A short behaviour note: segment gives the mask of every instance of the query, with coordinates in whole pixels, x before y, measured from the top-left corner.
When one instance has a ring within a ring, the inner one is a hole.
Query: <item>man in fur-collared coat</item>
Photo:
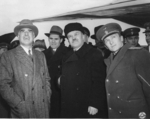
[[[150,118],[150,64],[150,54],[142,48],[140,47],[131,46],[131,44],[126,43],[128,44],[123,45],[123,40],[121,37],[121,27],[119,24],[115,23],[110,23],[105,25],[98,30],[96,34],[98,40],[102,40],[106,46],[111,52],[111,55],[105,61],[105,62],[107,66],[106,87],[107,97],[109,118],[138,118],[143,119]]]
[[[18,36],[20,43],[20,45],[14,49],[11,50],[5,53],[1,56],[0,65],[1,69],[0,70],[0,92],[2,96],[7,102],[10,105],[11,109],[11,117],[14,118],[49,118],[50,98],[51,93],[50,86],[50,82],[49,84],[50,79],[47,67],[45,58],[43,53],[40,52],[33,49],[32,48],[32,43],[34,39],[37,35],[38,31],[37,27],[33,25],[31,21],[26,19],[21,21],[19,25],[15,27],[14,31],[17,36]]]
[[[98,50],[92,47],[84,42],[84,34],[82,25],[79,23],[71,23],[65,26],[65,35],[66,35],[73,50],[72,50],[64,57],[62,65],[62,74],[60,79],[61,93],[61,117],[64,118],[96,118],[107,117],[107,106],[106,102],[105,85],[105,67],[102,55]]]

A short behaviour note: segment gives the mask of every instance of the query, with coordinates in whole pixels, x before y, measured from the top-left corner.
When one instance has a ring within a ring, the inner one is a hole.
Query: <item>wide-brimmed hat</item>
[[[70,23],[66,25],[64,29],[65,35],[67,38],[67,34],[72,31],[77,31],[75,30],[80,31],[84,34],[84,30],[82,24],[80,23],[75,22],[77,23]]]
[[[33,24],[31,20],[25,19],[21,21],[19,25],[14,28],[14,32],[17,37],[19,31],[23,28],[28,28],[32,29],[35,35],[35,38],[38,34],[38,28],[34,25]]]
[[[109,23],[105,25],[98,29],[98,30],[96,34],[97,41],[98,39],[99,41],[102,40],[102,41],[108,36],[115,33],[120,33],[121,34],[122,29],[120,25],[116,23]]]
[[[48,38],[50,34],[57,34],[61,37],[65,37],[62,35],[63,33],[62,27],[61,29],[59,26],[53,25],[52,28],[51,28],[49,33],[45,33],[45,34]]]
[[[96,26],[94,29],[94,34],[90,36],[92,37],[91,38],[96,40],[96,32],[99,31],[97,30],[103,26],[104,25],[99,25],[101,26]]]

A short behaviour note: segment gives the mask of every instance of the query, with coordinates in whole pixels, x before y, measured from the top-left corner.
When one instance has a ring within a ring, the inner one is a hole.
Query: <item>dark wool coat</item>
[[[91,45],[84,44],[79,50],[74,53],[72,50],[67,54],[63,60],[62,69],[62,75],[60,80],[61,88],[61,117],[66,118],[74,118],[101,117],[107,117],[107,107],[106,103],[105,86],[105,75],[106,77],[105,67],[102,55],[98,50],[90,46]],[[89,115],[88,110],[89,105],[98,109],[98,114],[97,114],[93,116]]]
[[[113,61],[112,57],[112,55],[106,60],[105,61],[107,65],[106,90],[107,92],[107,99],[109,111],[109,118],[140,118],[145,115],[150,118],[150,55],[147,51],[142,48],[138,47],[132,47],[128,44],[124,45],[117,55]]]
[[[62,60],[63,56],[67,53],[69,49],[68,48],[63,45],[65,44],[61,44],[58,49],[57,49],[55,53],[54,54],[51,47],[50,47],[42,53],[44,53],[45,54],[48,67],[50,76],[51,78],[51,90],[52,88],[51,102],[50,117],[53,118],[59,118],[60,116],[60,88],[58,88],[58,82],[57,82],[61,72],[61,68]]]
[[[43,53],[40,52],[33,49],[33,63],[32,61],[21,46],[19,46],[1,55],[0,66],[1,67],[0,72],[0,92],[2,96],[7,102],[11,107],[11,116],[14,118],[44,118],[49,117],[50,97],[51,92],[50,87],[50,82],[49,84],[50,79],[47,67],[45,58]]]

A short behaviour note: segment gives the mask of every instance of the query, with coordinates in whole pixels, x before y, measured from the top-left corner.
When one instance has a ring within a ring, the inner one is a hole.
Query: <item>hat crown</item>
[[[57,33],[61,34],[62,36],[63,30],[58,26],[52,26],[51,31],[50,29],[50,33],[56,32]]]
[[[27,19],[25,19],[21,21],[20,24],[21,25],[33,25],[32,21]]]
[[[95,35],[97,31],[103,26],[105,25],[101,25],[94,28],[94,30]]]
[[[65,35],[66,37],[69,32],[77,30],[78,31],[82,31],[80,32],[84,33],[84,31],[83,27],[81,23],[75,22],[77,23],[70,23],[66,25],[64,29]]]

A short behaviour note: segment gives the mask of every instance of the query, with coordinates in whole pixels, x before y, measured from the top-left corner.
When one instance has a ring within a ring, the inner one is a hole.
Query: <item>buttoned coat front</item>
[[[62,67],[62,75],[60,80],[61,88],[61,117],[66,118],[76,118],[99,117],[107,117],[107,107],[106,100],[105,83],[105,79],[106,73],[105,66],[101,52],[100,52],[96,49],[90,46],[91,45],[84,44],[77,52],[71,51],[67,54],[63,60]],[[95,115],[90,115],[88,112],[88,107],[90,106],[94,107],[98,109],[98,113]]]
[[[117,55],[113,60],[113,58],[112,53],[109,58],[104,61],[107,65],[106,89],[107,93],[107,99],[109,111],[109,118],[141,118],[145,116],[150,119],[150,64],[150,57],[149,53],[145,50],[141,48],[137,47],[132,47],[128,44],[124,45],[126,46],[123,46]]]
[[[43,53],[36,51],[33,48],[33,63],[32,61],[24,50],[21,46],[18,46],[18,47],[7,52],[2,55],[0,63],[0,68],[1,66],[0,73],[0,92],[2,96],[7,102],[11,107],[11,116],[14,118],[44,118],[49,117],[50,97],[51,92],[50,87],[50,82],[49,84],[50,79],[48,71],[46,64],[46,61]]]

